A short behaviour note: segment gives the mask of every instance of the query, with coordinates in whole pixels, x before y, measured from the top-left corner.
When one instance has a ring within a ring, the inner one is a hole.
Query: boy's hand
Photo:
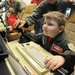
[[[26,21],[18,20],[14,23],[14,28],[19,27],[17,28],[21,28],[25,25],[23,24],[26,24]]]
[[[47,57],[44,62],[46,66],[46,69],[50,70],[48,71],[53,71],[59,68],[60,67],[64,64],[65,60],[62,56],[50,56],[52,57]]]

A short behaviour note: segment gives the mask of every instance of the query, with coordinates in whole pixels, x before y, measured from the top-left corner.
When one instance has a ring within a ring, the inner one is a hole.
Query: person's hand
[[[24,25],[25,23],[26,25],[26,21],[18,20],[14,23],[14,27],[15,29],[18,25],[18,28],[22,28]]]
[[[53,71],[59,68],[60,67],[64,64],[65,60],[62,56],[50,56],[52,57],[47,57],[44,62],[46,66],[46,69],[50,70],[48,71]]]

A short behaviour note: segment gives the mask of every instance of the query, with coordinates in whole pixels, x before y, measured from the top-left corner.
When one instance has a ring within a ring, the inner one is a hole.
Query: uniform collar
[[[48,41],[49,43],[52,39],[53,38],[48,37]]]
[[[59,34],[54,38],[50,39],[50,42],[52,40],[59,41],[64,40],[62,39],[66,38],[66,35],[64,30],[63,32],[62,32]],[[48,42],[49,42],[48,38],[50,37],[44,36],[47,38]]]
[[[51,39],[52,42],[52,40],[55,41],[60,41],[64,39],[65,37],[66,39],[66,36],[65,31],[62,31],[62,32],[55,37],[56,38]],[[45,40],[48,41],[48,38],[50,37],[48,37],[43,34],[41,35],[43,35]]]
[[[66,38],[66,36],[65,31],[62,31],[61,33],[57,35],[54,39],[57,41],[61,41],[62,39]]]

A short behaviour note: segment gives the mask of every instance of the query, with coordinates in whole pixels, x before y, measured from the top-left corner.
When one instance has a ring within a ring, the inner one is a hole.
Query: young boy
[[[51,11],[59,11],[65,14],[67,9],[68,8],[72,10],[74,10],[75,8],[74,2],[73,1],[75,0],[42,0],[44,1],[40,3],[35,9],[34,11],[33,9],[33,11],[29,16],[25,17],[26,18],[22,21],[23,20],[17,20],[14,25],[14,27],[17,27],[19,24],[19,28],[26,27],[28,27],[34,24],[34,30],[36,34],[40,32],[41,32],[42,26],[44,21],[43,20],[43,14],[44,14]]]
[[[69,46],[71,44],[67,38],[65,34],[64,27],[65,27],[66,17],[64,16],[65,15],[59,12],[53,11],[54,12],[50,12],[46,14],[44,14],[44,24],[42,28],[43,29],[43,33],[36,35],[37,34],[32,34],[28,32],[25,31],[24,36],[27,36],[24,38],[29,40],[27,41],[31,41],[31,40],[39,44],[46,50],[54,55],[55,56],[49,57],[46,58],[44,63],[45,63],[47,69],[51,70],[49,71],[53,71],[55,70],[61,66],[66,69],[67,69],[69,73],[67,74],[70,75],[73,71],[74,64],[71,60],[73,59],[74,61],[74,56],[72,59],[70,55],[71,50]]]
[[[13,29],[12,32],[15,32],[14,28],[13,30],[14,27],[13,26],[15,22],[17,19],[17,17],[15,13],[14,15],[15,10],[11,7],[10,7],[7,12],[6,17],[7,15],[7,24],[13,27],[11,28]]]

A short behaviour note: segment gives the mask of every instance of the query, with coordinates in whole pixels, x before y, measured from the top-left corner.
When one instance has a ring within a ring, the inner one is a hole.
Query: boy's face
[[[47,19],[45,18],[43,27],[42,27],[44,35],[48,36],[49,37],[53,38],[59,34],[59,33],[63,31],[61,28],[62,26],[59,27],[57,22],[55,20],[51,19]]]
[[[8,17],[12,14],[8,12],[6,14],[7,18]]]

